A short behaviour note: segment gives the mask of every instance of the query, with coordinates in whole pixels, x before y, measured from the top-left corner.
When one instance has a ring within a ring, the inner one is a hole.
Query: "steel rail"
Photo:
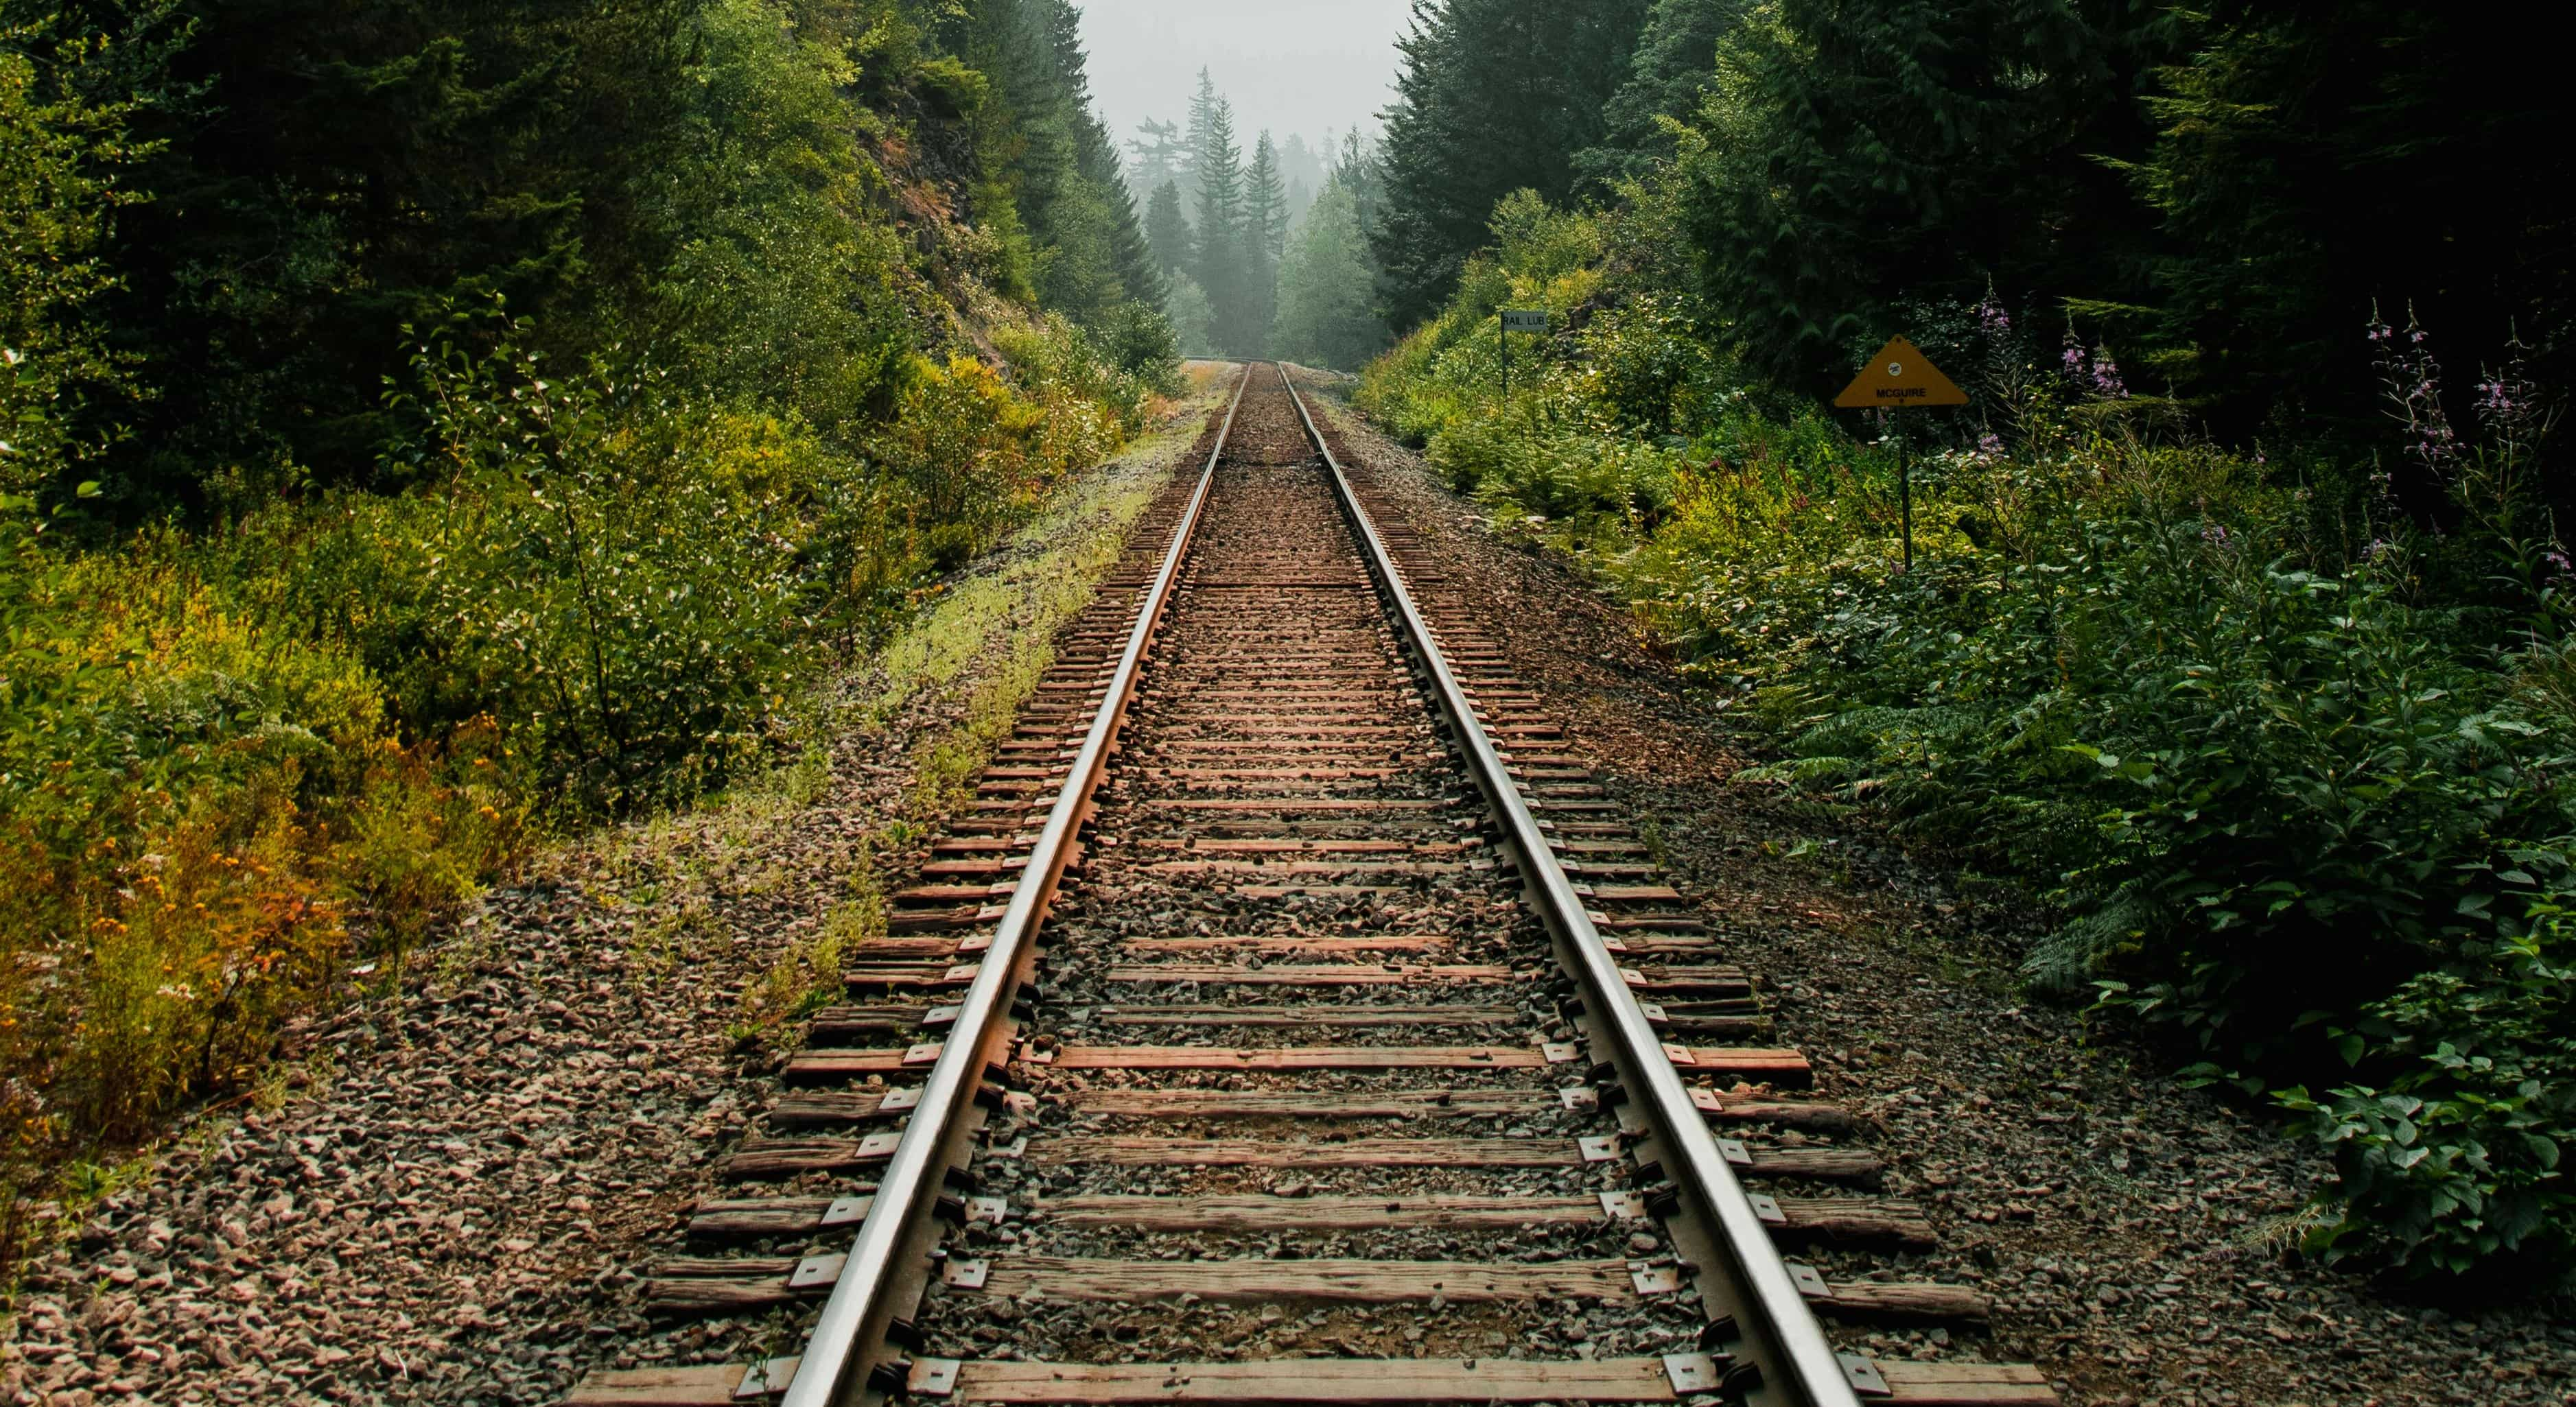
[[[1432,631],[1405,590],[1391,555],[1284,368],[1276,366],[1306,433],[1329,470],[1336,490],[1453,727],[1460,748],[1523,860],[1543,919],[1571,948],[1603,1033],[1643,1087],[1643,1107],[1680,1165],[1681,1185],[1693,1192],[1719,1232],[1716,1244],[1732,1263],[1745,1302],[1777,1355],[1764,1386],[1780,1385],[1809,1407],[1858,1407],[1859,1401],[1840,1360],[1676,1071],[1587,911],[1441,652]]]
[[[1030,950],[1136,684],[1147,646],[1168,603],[1253,369],[1246,365],[1193,494],[1177,525],[1095,716],[997,927],[894,1151],[781,1403],[781,1407],[836,1407],[865,1393],[867,1373],[854,1373],[896,1315],[890,1296],[902,1248],[924,1215],[933,1209],[957,1121],[969,1111],[992,1053],[984,1049],[1000,1033],[1022,956]]]

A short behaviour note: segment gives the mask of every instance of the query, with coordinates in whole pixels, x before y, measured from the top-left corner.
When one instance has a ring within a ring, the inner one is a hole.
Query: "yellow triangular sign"
[[[1968,402],[1967,395],[1927,360],[1911,343],[1901,336],[1893,339],[1870,360],[1851,384],[1834,401],[1838,407],[1900,407],[1962,405]]]

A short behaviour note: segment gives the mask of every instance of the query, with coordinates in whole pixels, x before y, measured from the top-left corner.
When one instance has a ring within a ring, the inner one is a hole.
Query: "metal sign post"
[[[1501,376],[1503,396],[1507,399],[1509,394],[1509,332],[1520,331],[1543,334],[1547,331],[1547,314],[1545,310],[1526,310],[1498,309],[1498,336],[1501,348]]]
[[[1882,439],[1891,423],[1884,413],[1900,407],[1967,405],[1968,396],[1926,359],[1906,338],[1894,337],[1882,348],[1835,400],[1836,407],[1881,409]],[[1904,570],[1910,571],[1913,559],[1909,467],[1906,462],[1904,444],[1900,439],[1897,444]]]

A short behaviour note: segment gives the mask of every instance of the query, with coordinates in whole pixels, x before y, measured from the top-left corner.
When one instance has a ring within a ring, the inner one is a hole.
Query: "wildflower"
[[[2201,534],[2204,541],[2213,545],[2224,546],[2229,540],[2229,535],[2224,525],[2213,522],[2205,522]]]
[[[2096,346],[2093,356],[2092,380],[2097,393],[2107,399],[2124,399],[2128,397],[2124,382],[2105,344]]]
[[[1988,458],[1999,457],[2004,453],[2005,446],[1997,435],[1989,431],[1981,435],[1978,444],[1978,454]]]

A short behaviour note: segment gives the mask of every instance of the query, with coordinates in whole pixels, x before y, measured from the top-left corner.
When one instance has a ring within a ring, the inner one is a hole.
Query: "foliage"
[[[2374,1252],[2387,1240],[2401,1260],[2426,1270],[2465,1274],[2500,1259],[2513,1262],[2545,1285],[2554,1276],[2562,1287],[2576,1256],[2576,1194],[2563,1163],[2576,1140],[2576,955],[2562,895],[2533,899],[2528,928],[2462,960],[2413,977],[2333,1036],[2348,1049],[2369,1052],[2383,1085],[2346,1083],[2317,1098],[2296,1087],[2281,1096],[2335,1152],[2342,1180],[2339,1215],[2310,1235],[2307,1246],[2331,1259]]]
[[[518,847],[524,811],[516,760],[487,719],[466,720],[439,743],[405,746],[390,734],[389,702],[374,675],[345,651],[230,603],[176,542],[154,539],[130,555],[71,554],[27,533],[20,520],[0,580],[0,615],[8,629],[0,708],[0,864],[13,899],[0,923],[11,1012],[5,1047],[11,1086],[36,1123],[19,1131],[21,1158],[82,1137],[128,1137],[194,1089],[238,1078],[263,1059],[278,1022],[331,989],[354,921],[378,950],[393,950],[470,897]]]
[[[885,635],[948,571],[1029,519],[1060,480],[1133,434],[1176,369],[1161,285],[1086,87],[1069,4],[1030,0],[928,11],[904,1],[656,0],[650,4],[0,3],[0,570],[0,997],[0,1192],[12,1207],[48,1194],[64,1161],[144,1139],[174,1107],[256,1076],[283,1027],[382,973],[551,830],[689,800],[793,752],[798,694]]]
[[[1498,200],[1517,189],[1530,188],[1549,200],[1563,200],[1575,187],[1577,154],[1596,144],[1604,130],[1603,107],[1628,74],[1631,54],[1649,9],[1646,0],[1598,0],[1570,5],[1539,0],[1420,0],[1411,32],[1402,40],[1397,102],[1387,112],[1384,147],[1385,201],[1366,228],[1383,272],[1378,292],[1393,325],[1405,327],[1433,313],[1452,291],[1467,257],[1483,240],[1487,218]]]
[[[115,211],[137,199],[121,178],[156,152],[132,131],[160,95],[114,92],[117,72],[132,65],[149,66],[162,56],[164,12],[145,7],[121,33],[78,33],[53,15],[31,17],[0,7],[0,438],[0,494],[21,494],[67,484],[124,434],[120,417],[140,391],[130,355],[120,354],[97,306],[119,283],[104,254]]]
[[[2445,534],[2412,529],[2387,470],[2309,449],[2279,460],[2158,432],[2103,346],[2067,333],[2053,355],[1996,299],[1910,299],[1907,314],[1976,398],[1954,423],[1853,433],[1755,379],[1706,306],[1667,282],[1656,252],[1695,196],[1684,181],[1629,182],[1621,208],[1582,216],[1506,199],[1444,310],[1370,368],[1359,397],[1509,530],[1567,552],[1618,587],[1695,680],[1777,740],[1786,756],[1746,780],[1827,791],[1886,810],[1907,838],[2027,879],[2059,927],[2031,951],[2032,980],[2178,1034],[2208,1077],[2288,1086],[2284,1106],[2339,1152],[2333,1216],[2313,1247],[2428,1272],[2562,1266],[2576,1211],[2555,1172],[2576,1079],[2563,1032],[2564,892],[2575,836],[2564,553],[2537,498],[2548,417],[2523,367],[2482,377],[2476,432],[2457,431],[2422,329],[2367,328],[2406,466],[2448,495]],[[1500,393],[1494,308],[1545,307],[1557,332],[1516,360],[1512,395]],[[1911,478],[1916,567],[1900,568],[1899,452]]]
[[[2542,381],[2567,385],[2571,287],[2565,252],[2572,200],[2562,152],[2529,139],[2555,115],[2548,46],[2495,44],[2434,10],[2379,0],[2332,6],[2207,5],[2178,12],[2144,107],[2154,131],[2138,148],[2109,148],[2163,229],[2154,250],[2152,294],[2132,316],[2161,352],[2157,367],[2231,429],[2251,430],[2288,397],[2340,418],[2358,439],[2371,416],[2368,357],[2345,333],[2360,308],[2412,306],[2427,323],[2474,347],[2480,361],[2501,361],[2515,330],[2534,341]]]
[[[2121,5],[2067,5],[2054,0],[1985,0],[1972,4],[1899,3],[1867,9],[1809,0],[1763,6],[1726,33],[1701,118],[1707,139],[1681,158],[1693,237],[1713,315],[1732,324],[1744,350],[1764,372],[1815,390],[1847,370],[1853,344],[1884,324],[1888,302],[1900,292],[1966,298],[2004,270],[2018,287],[2119,297],[2124,227],[2136,222],[2124,192],[2093,156],[2126,147],[2139,115],[2125,99],[2140,85],[2136,47],[2148,12]]]

